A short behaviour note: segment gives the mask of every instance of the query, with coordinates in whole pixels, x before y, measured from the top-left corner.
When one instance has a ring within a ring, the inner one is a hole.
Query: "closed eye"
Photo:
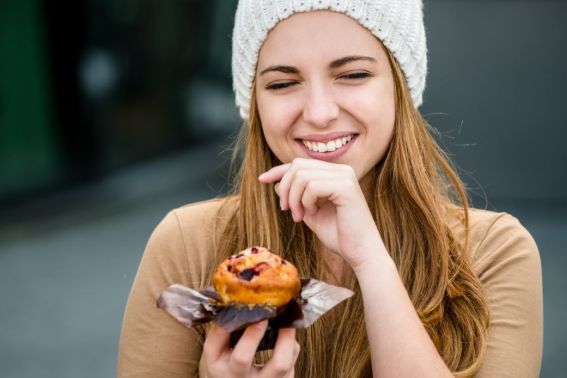
[[[298,83],[291,81],[287,81],[289,82],[278,82],[270,84],[266,86],[266,89],[271,90],[279,90],[287,88],[297,84]]]
[[[365,79],[372,76],[369,72],[363,71],[356,71],[339,76],[338,79],[345,80],[358,80]]]

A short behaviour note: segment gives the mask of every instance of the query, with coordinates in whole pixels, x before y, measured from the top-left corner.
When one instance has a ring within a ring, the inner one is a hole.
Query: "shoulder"
[[[469,249],[473,263],[480,277],[494,266],[513,265],[521,261],[537,270],[541,269],[538,249],[535,241],[529,232],[520,222],[517,218],[507,213],[476,209],[472,209],[469,213]]]
[[[209,285],[208,280],[214,259],[215,228],[220,215],[229,213],[230,197],[189,204],[169,211],[153,231],[148,241],[131,290],[123,321],[118,367],[119,375],[131,373],[127,376],[193,376],[198,369],[198,364],[202,351],[203,337],[193,329],[188,329],[164,311],[156,307],[156,301],[167,287],[178,284],[198,290]]]
[[[233,197],[225,197],[196,202],[173,209],[166,215],[154,231],[154,234],[162,235],[168,237],[180,237],[185,238],[189,237],[193,238],[202,235],[212,236],[211,231],[217,230],[226,224],[234,212],[235,206]]]
[[[179,282],[192,286],[203,286],[212,261],[215,254],[215,241],[234,212],[234,201],[232,197],[226,197],[188,204],[172,210],[167,214],[153,231],[146,248],[145,257],[156,261],[162,271],[179,270],[179,275],[175,275]]]
[[[184,219],[188,219],[196,216],[200,216],[205,220],[209,218],[217,215],[219,211],[226,203],[228,201],[232,199],[232,197],[223,197],[221,198],[215,198],[207,200],[192,203],[181,206],[172,210],[177,216]]]
[[[541,360],[543,326],[542,277],[540,257],[536,243],[530,234],[517,218],[507,213],[499,213],[483,210],[471,210],[469,214],[469,245],[473,265],[486,293],[490,309],[490,321],[487,350],[481,367],[476,376],[481,377],[491,377],[506,372],[507,376],[522,377],[538,376]]]
[[[520,279],[520,275],[527,274],[532,277],[541,275],[541,263],[538,248],[532,236],[516,217],[504,212],[496,212],[479,209],[469,209],[468,215],[469,219],[468,236],[468,253],[474,269],[481,281],[486,286],[503,277]],[[462,209],[456,211],[449,217],[449,224],[457,240],[464,240],[465,231],[461,217]]]

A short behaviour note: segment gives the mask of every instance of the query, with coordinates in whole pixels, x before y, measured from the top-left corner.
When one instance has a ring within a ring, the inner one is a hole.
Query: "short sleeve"
[[[125,311],[120,342],[118,361],[118,377],[149,377],[196,377],[204,338],[194,329],[188,329],[164,311],[156,307],[156,300],[163,291],[173,283],[177,283],[190,287],[196,287],[202,278],[197,276],[200,268],[192,266],[188,260],[187,243],[177,211],[172,211],[162,221],[153,232],[148,242],[134,281]]]
[[[532,237],[517,219],[507,214],[499,214],[490,223],[473,256],[474,265],[488,296],[491,315],[489,330],[487,351],[476,377],[482,378],[497,377],[538,377],[540,373],[543,344],[543,309],[541,264],[538,249]]]

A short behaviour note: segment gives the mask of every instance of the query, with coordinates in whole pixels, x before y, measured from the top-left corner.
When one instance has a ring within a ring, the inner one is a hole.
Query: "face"
[[[394,82],[387,54],[379,41],[370,32],[348,16],[330,11],[318,11],[296,14],[278,24],[269,34],[259,53],[256,77],[256,98],[264,136],[271,150],[280,161],[287,163],[298,157],[318,159],[352,166],[359,180],[365,176],[384,156],[393,134],[395,115]]]

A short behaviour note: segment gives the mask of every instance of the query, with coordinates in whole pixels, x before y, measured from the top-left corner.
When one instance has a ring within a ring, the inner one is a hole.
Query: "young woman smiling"
[[[172,210],[152,234],[127,305],[120,348],[119,376],[202,377],[385,377],[499,376],[528,377],[538,376],[542,346],[541,272],[537,247],[527,231],[510,215],[469,208],[463,185],[431,135],[417,108],[421,103],[426,71],[426,52],[421,0],[353,1],[296,1],[240,0],[233,35],[233,76],[237,102],[245,122],[235,150],[243,153],[233,195]],[[255,352],[266,326],[265,321],[249,327],[233,350],[228,345],[229,335],[219,326],[199,330],[187,329],[155,306],[155,298],[173,282],[199,289],[209,285],[214,267],[226,257],[251,245],[264,245],[296,264],[301,274],[351,288],[357,294],[306,330],[281,329],[274,351],[260,355]]]

